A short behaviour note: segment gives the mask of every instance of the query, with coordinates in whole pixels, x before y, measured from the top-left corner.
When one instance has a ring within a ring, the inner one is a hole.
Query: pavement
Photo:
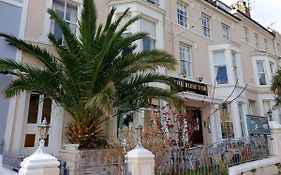
[[[19,174],[7,168],[3,167],[2,162],[2,156],[0,153],[0,175],[17,175]]]

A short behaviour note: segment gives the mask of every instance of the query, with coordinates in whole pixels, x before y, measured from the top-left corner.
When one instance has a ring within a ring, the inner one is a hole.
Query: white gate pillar
[[[272,142],[272,148],[271,152],[273,156],[278,156],[276,157],[281,158],[281,148],[280,150],[281,146],[281,125],[275,121],[270,121],[269,123],[271,134],[272,140],[271,144]]]
[[[128,152],[126,156],[128,161],[128,169],[131,174],[132,175],[155,175],[155,169],[154,171],[155,166],[155,162],[154,158],[155,156],[149,151],[143,148],[136,148]]]
[[[52,156],[49,154],[45,153],[40,150],[37,150],[37,151],[28,157],[23,160],[23,162],[21,162],[21,167],[19,171],[19,175],[59,175],[59,167],[58,169],[59,163],[56,157]]]

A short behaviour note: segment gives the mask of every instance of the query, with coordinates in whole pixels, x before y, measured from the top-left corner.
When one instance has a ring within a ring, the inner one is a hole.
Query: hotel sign
[[[174,78],[176,82],[177,85],[179,85],[179,89],[177,89],[178,92],[189,91],[193,92],[197,94],[203,95],[207,95],[208,97],[208,89],[207,84],[199,83],[200,82],[195,82],[187,80],[176,78]]]

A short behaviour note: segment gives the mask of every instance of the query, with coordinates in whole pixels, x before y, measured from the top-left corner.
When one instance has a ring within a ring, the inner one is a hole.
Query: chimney
[[[231,8],[236,9],[240,11],[246,15],[246,16],[251,17],[250,15],[250,11],[249,4],[247,6],[247,3],[243,0],[239,0],[239,1],[231,5]]]

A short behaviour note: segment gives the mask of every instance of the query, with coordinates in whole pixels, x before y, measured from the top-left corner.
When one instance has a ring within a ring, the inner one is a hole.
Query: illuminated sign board
[[[193,92],[197,94],[204,95],[208,96],[208,89],[207,84],[199,83],[200,82],[195,82],[187,80],[176,78],[174,78],[176,82],[176,84],[180,85],[179,86],[179,89],[177,89],[178,92],[182,92],[189,91]]]

